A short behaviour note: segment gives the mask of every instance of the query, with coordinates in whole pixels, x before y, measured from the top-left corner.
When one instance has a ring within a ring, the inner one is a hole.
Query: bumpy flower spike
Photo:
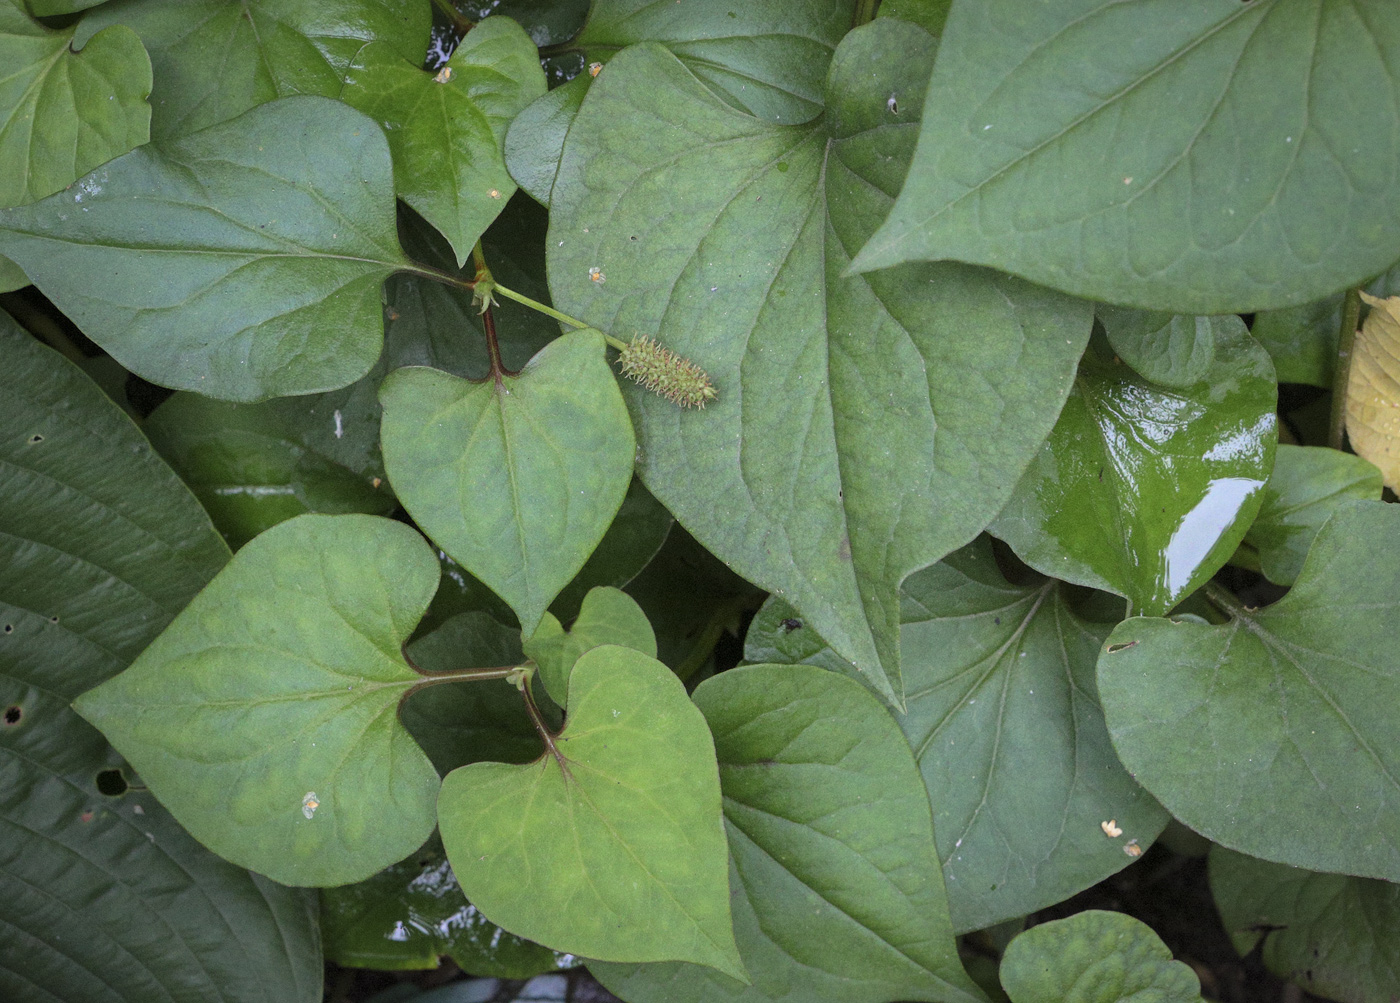
[[[694,363],[662,347],[649,337],[638,335],[620,354],[622,373],[646,388],[684,407],[704,408],[707,401],[715,399],[717,395],[707,373]]]

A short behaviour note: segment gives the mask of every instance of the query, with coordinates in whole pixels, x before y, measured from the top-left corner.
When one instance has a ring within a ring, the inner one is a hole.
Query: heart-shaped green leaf
[[[1400,997],[1400,886],[1386,881],[1320,873],[1263,861],[1217,846],[1210,851],[1209,870],[1211,892],[1227,931],[1241,956],[1251,954],[1263,939],[1261,954],[1264,965],[1281,978],[1290,979],[1315,996],[1358,1003],[1384,1003]]]
[[[139,38],[129,29],[117,27],[96,35],[81,53],[69,51],[75,29],[53,31],[34,22],[11,0],[0,0],[0,67],[4,67],[0,90],[0,206],[11,206],[34,201],[58,191],[96,167],[146,142],[149,138],[151,67]]]
[[[1018,935],[1008,946],[1001,961],[1000,979],[1013,1003],[1201,1003],[1199,979],[1188,965],[1172,959],[1171,951],[1147,925],[1122,913],[1090,910],[1062,919],[1040,924]]]
[[[320,890],[321,924],[327,959],[343,966],[391,970],[431,969],[439,967],[441,955],[450,956],[463,970],[479,976],[525,978],[547,971],[575,966],[577,960],[510,934],[489,921],[464,896],[436,837],[410,857],[357,884]]]
[[[1373,501],[1342,505],[1320,530],[1291,592],[1262,610],[1246,610],[1217,588],[1210,595],[1234,615],[1223,626],[1137,617],[1123,622],[1110,636],[1098,665],[1099,690],[1113,742],[1127,769],[1181,821],[1216,842],[1254,856],[1303,867],[1400,881],[1400,724],[1392,710],[1400,700],[1400,651],[1394,643],[1394,625],[1400,610],[1400,508]]]
[[[1400,248],[1400,175],[1392,170],[1394,137],[1400,129],[1400,27],[1387,0],[1336,3],[1329,0],[1205,0],[1190,7],[1122,7],[1111,0],[1058,0],[1032,9],[1017,0],[958,5],[948,20],[917,151],[898,203],[851,267],[862,272],[913,260],[954,259],[989,265],[1093,299],[1185,314],[1224,314],[1301,304],[1367,279],[1393,264]]]
[[[95,33],[114,23],[134,29],[149,52],[153,73],[151,133],[157,140],[184,135],[238,116],[259,104],[294,95],[337,96],[353,57],[369,41],[386,42],[407,60],[421,61],[429,40],[430,6],[417,0],[242,0],[234,5],[223,0],[114,0],[85,16],[78,25],[75,45],[82,48]]]
[[[102,730],[182,824],[215,853],[290,885],[334,885],[363,879],[418,848],[433,830],[439,775],[395,715],[406,690],[424,680],[405,663],[400,649],[426,608],[438,581],[437,561],[421,536],[404,524],[366,515],[306,515],[280,524],[246,545],[127,671],[75,701],[76,710]]]
[[[588,592],[597,587],[622,588],[639,575],[657,555],[667,539],[674,524],[674,518],[646,488],[639,479],[634,478],[614,519],[601,541],[581,570],[551,605],[551,611],[565,622],[576,617]]]
[[[1319,529],[1338,506],[1350,500],[1379,500],[1383,488],[1380,470],[1362,458],[1332,449],[1281,444],[1277,450],[1274,467],[1264,490],[1259,513],[1244,538],[1242,549],[1254,551],[1263,574],[1278,585],[1293,585]]]
[[[546,612],[536,632],[524,643],[524,653],[537,664],[540,677],[549,695],[562,706],[567,696],[569,675],[576,661],[584,652],[600,645],[611,644],[632,648],[654,658],[657,652],[655,635],[645,613],[629,595],[614,588],[595,588],[586,595],[577,618],[566,633],[554,614]]]
[[[959,965],[940,876],[927,795],[903,737],[879,701],[855,681],[808,666],[758,665],[727,671],[699,685],[694,696],[715,737],[731,858],[730,888],[737,943],[753,985],[747,987],[719,973],[677,963],[631,966],[596,964],[589,967],[611,991],[634,1003],[759,1003],[776,1000],[882,1003],[892,999],[971,1002],[982,999]]]
[[[1238,317],[1196,317],[1115,307],[1105,304],[1097,304],[1096,314],[1115,353],[1135,371],[1149,382],[1173,389],[1185,389],[1208,378],[1214,358],[1218,328],[1223,338],[1229,338],[1238,327]]]
[[[1045,574],[1127,596],[1141,613],[1163,615],[1228,561],[1259,507],[1276,443],[1276,388],[1269,356],[1251,340],[1238,317],[1226,323],[1216,321],[1214,361],[1201,381],[1179,390],[1153,385],[1093,344],[1083,359],[1075,386],[1054,429],[989,532],[1009,543],[1022,559]]]
[[[413,367],[392,372],[381,387],[383,454],[392,485],[405,507],[439,546],[511,605],[526,635],[533,633],[550,602],[580,569],[616,514],[630,481],[635,446],[630,422],[597,331],[576,331],[549,344],[518,373],[474,383],[433,369]]]
[[[792,124],[811,120],[822,110],[822,85],[834,50],[851,25],[853,0],[754,0],[738,5],[700,4],[676,10],[671,6],[639,0],[594,0],[586,26],[574,44],[581,48],[586,69],[571,81],[535,101],[512,125],[506,144],[506,159],[513,177],[538,201],[548,206],[567,132],[592,80],[619,49],[645,41],[660,43],[675,55],[727,105],[771,121]]]
[[[306,512],[391,514],[398,505],[387,485],[379,451],[379,407],[373,374],[344,389],[323,394],[281,398],[256,404],[231,404],[186,391],[175,394],[152,413],[143,427],[157,449],[190,486],[232,546],[239,547],[273,525]]]
[[[933,807],[938,846],[954,928],[960,932],[981,929],[1059,902],[1120,870],[1155,839],[1169,818],[1124,769],[1112,749],[1097,698],[1093,667],[1110,626],[1087,622],[1070,609],[1065,587],[1053,579],[1025,585],[1010,585],[998,570],[989,543],[984,538],[904,582],[901,632],[908,711],[897,719],[918,761]],[[751,625],[744,653],[749,660],[800,661],[852,673],[788,607],[771,601]]]
[[[919,266],[866,279],[840,279],[849,254],[878,223],[900,182],[915,130],[935,40],[908,23],[879,19],[844,38],[829,70],[827,115],[808,126],[781,126],[735,111],[665,48],[648,42],[620,52],[594,82],[571,129],[552,196],[549,253],[550,288],[559,307],[621,338],[647,334],[708,370],[719,396],[704,412],[686,412],[635,387],[628,404],[639,429],[639,471],[650,489],[704,545],[749,580],[783,595],[892,700],[899,701],[897,588],[904,576],[968,541],[998,510],[1059,412],[1091,324],[1089,306],[987,271],[954,266]]]
[[[322,97],[294,97],[253,109],[244,116],[182,139],[137,149],[100,168],[68,189],[33,205],[0,211],[0,252],[12,257],[56,305],[129,370],[160,384],[235,401],[316,392],[343,387],[367,373],[382,349],[381,282],[407,263],[396,241],[389,148],[377,124],[345,105]]]
[[[462,889],[489,919],[516,934],[575,955],[617,961],[687,960],[742,978],[744,971],[732,935],[719,782],[710,731],[679,680],[658,661],[632,649],[609,645],[591,649],[578,660],[570,677],[566,728],[553,742],[555,749],[530,765],[476,763],[453,771],[444,781],[438,806],[443,843]]]
[[[359,51],[350,67],[340,98],[384,125],[394,162],[396,193],[439,230],[453,246],[459,267],[470,257],[474,244],[512,196],[516,187],[505,167],[501,146],[512,117],[547,90],[536,47],[518,24],[506,17],[488,17],[467,34],[435,77],[421,69],[421,56],[406,61],[390,43],[372,42]]]
[[[218,858],[191,838],[148,792],[126,786],[131,772],[101,736],[67,706],[80,692],[119,672],[229,559],[228,551],[198,504],[123,413],[78,368],[0,315],[0,470],[0,709],[0,900],[7,930],[0,942],[0,996],[13,1000],[106,1000],[133,1003],[175,999],[321,1001],[321,963],[314,897],[276,884]],[[97,778],[114,775],[120,797]]]

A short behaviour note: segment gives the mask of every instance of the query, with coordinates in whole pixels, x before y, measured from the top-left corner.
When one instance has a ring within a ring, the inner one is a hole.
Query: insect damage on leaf
[[[716,398],[716,392],[707,373],[693,362],[662,347],[649,337],[638,335],[622,352],[619,359],[623,373],[644,387],[686,408],[693,407],[703,409],[708,401]]]

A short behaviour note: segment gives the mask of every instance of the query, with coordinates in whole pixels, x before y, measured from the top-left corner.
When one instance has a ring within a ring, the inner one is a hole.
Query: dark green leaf
[[[897,18],[917,24],[936,36],[942,33],[953,0],[882,0],[878,9],[878,16]]]
[[[1400,176],[1392,168],[1400,121],[1400,27],[1387,0],[1260,0],[1209,0],[1188,6],[1124,7],[1110,0],[1060,0],[1032,7],[1016,0],[956,5],[948,20],[919,145],[899,202],[851,266],[860,272],[910,261],[949,258],[989,265],[1093,299],[1185,314],[1225,314],[1301,304],[1364,280],[1393,264],[1400,252]]]
[[[374,373],[344,389],[320,395],[282,398],[258,404],[230,404],[187,392],[177,393],[153,412],[144,426],[154,445],[193,490],[229,542],[236,548],[275,524],[306,512],[390,514],[398,505],[386,483],[378,446],[380,409],[375,395],[378,382]]]
[[[1150,382],[1173,389],[1185,389],[1207,378],[1214,360],[1217,331],[1227,341],[1240,326],[1238,317],[1195,317],[1176,314],[1133,310],[1099,303],[1096,312],[1114,352],[1136,372]]]
[[[740,113],[718,98],[664,47],[644,43],[621,52],[595,81],[568,136],[552,199],[549,251],[551,289],[560,308],[624,339],[647,334],[708,370],[720,395],[704,412],[686,412],[636,387],[627,396],[639,434],[639,470],[649,488],[704,545],[747,579],[783,595],[891,699],[899,700],[897,587],[904,576],[969,540],[1000,507],[1058,413],[1090,326],[1089,306],[990,272],[958,266],[918,266],[864,280],[839,278],[849,255],[881,217],[902,177],[935,44],[929,35],[906,23],[884,18],[849,35],[832,63],[827,116],[808,126],[777,125]]]
[[[1382,489],[1382,474],[1370,463],[1358,457],[1331,449],[1281,444],[1278,448],[1274,468],[1266,485],[1258,515],[1244,538],[1243,545],[1256,551],[1264,575],[1277,584],[1292,585],[1297,578],[1309,549],[1320,527],[1338,506],[1350,499],[1379,500]]]
[[[1035,926],[1015,938],[1007,948],[1000,966],[1000,978],[1013,1003],[1188,1003],[1201,1003],[1199,979],[1188,965],[1172,959],[1171,952],[1149,926],[1122,913],[1091,910]]]
[[[656,556],[665,542],[674,523],[673,517],[647,490],[640,480],[634,478],[618,512],[601,541],[581,570],[551,605],[551,611],[562,620],[569,620],[576,616],[588,591],[597,587],[621,588],[633,580]]]
[[[537,630],[524,644],[524,653],[537,664],[540,678],[550,696],[562,706],[567,696],[569,675],[577,659],[591,648],[606,644],[618,645],[634,649],[654,658],[657,652],[655,636],[645,614],[632,597],[616,589],[599,587],[592,590],[585,596],[577,619],[566,633],[552,613],[546,612]]]
[[[150,55],[155,84],[151,93],[153,138],[162,139],[187,134],[238,116],[257,105],[293,95],[337,96],[354,56],[366,42],[384,41],[410,62],[422,61],[428,42],[431,5],[420,0],[239,0],[116,0],[87,15],[79,24],[75,44],[81,48],[94,33],[111,24],[127,25],[139,35]]]
[[[404,724],[429,757],[440,774],[445,775],[460,766],[484,760],[523,763],[537,758],[544,749],[527,713],[520,690],[514,684],[500,679],[432,686],[410,693],[399,710]],[[408,653],[414,665],[427,672],[446,672],[463,669],[519,665],[525,661],[518,630],[501,624],[482,611],[460,613],[409,645]]]
[[[509,934],[485,918],[463,895],[436,837],[416,853],[361,883],[321,890],[321,920],[327,958],[337,964],[386,970],[438,968],[440,956],[449,956],[465,971],[480,976],[527,978],[541,972],[574,966],[574,959]]]
[[[901,631],[908,710],[898,719],[918,762],[933,806],[937,840],[954,928],[963,933],[1030,913],[1071,896],[1128,865],[1160,832],[1169,817],[1123,768],[1112,750],[1093,679],[1097,653],[1110,626],[1084,622],[1069,607],[1064,586],[1053,580],[1013,587],[998,571],[989,545],[981,540],[905,581]],[[813,631],[780,605],[769,603],[751,626],[745,656],[822,665],[851,673]],[[1110,837],[1101,823],[1114,822],[1119,835]]]
[[[119,797],[103,796],[94,781],[98,773],[125,765],[100,735],[67,707],[76,694],[120,671],[227,561],[229,552],[196,502],[116,405],[74,366],[26,335],[0,313],[0,462],[6,488],[0,494],[0,741],[0,894],[7,931],[0,943],[0,996],[8,1000],[108,1000],[135,1003],[184,998],[315,1003],[321,999],[321,964],[314,900],[222,861],[196,843],[147,792],[130,789]]]
[[[1376,502],[1352,502],[1339,507],[1317,535],[1295,586],[1282,600],[1261,610],[1233,609],[1233,620],[1222,626],[1134,617],[1115,628],[1098,662],[1099,689],[1113,742],[1127,769],[1181,821],[1216,842],[1251,855],[1313,869],[1400,880],[1400,723],[1392,711],[1400,699],[1400,651],[1394,643],[1394,625],[1400,610],[1400,508]],[[1227,595],[1215,592],[1217,603],[1232,604]]]
[[[395,192],[440,231],[454,247],[459,267],[471,256],[473,246],[516,190],[505,166],[501,148],[510,119],[547,89],[535,46],[515,22],[502,16],[487,19],[467,34],[436,77],[420,69],[421,57],[406,61],[391,44],[374,42],[362,47],[351,64],[341,99],[384,125],[394,160]]]
[[[13,291],[28,286],[30,282],[27,276],[18,265],[6,258],[0,256],[0,293]]]
[[[580,330],[550,343],[518,373],[474,383],[436,370],[415,367],[394,371],[381,386],[383,451],[392,484],[404,506],[435,542],[512,606],[526,634],[532,633],[550,602],[578,572],[613,520],[630,481],[635,446],[630,423],[598,333]]]
[[[399,700],[421,677],[406,664],[399,650],[426,608],[438,581],[437,563],[425,541],[409,526],[376,517],[306,515],[275,526],[247,545],[126,672],[82,696],[74,705],[128,757],[154,793],[199,840],[221,855],[290,885],[330,885],[362,880],[420,846],[433,829],[439,775],[395,715]]]
[[[506,144],[507,162],[516,181],[539,202],[548,205],[567,133],[594,76],[621,49],[646,40],[664,45],[727,105],[764,119],[791,124],[810,120],[821,112],[823,83],[834,49],[850,27],[853,0],[749,0],[745,4],[691,4],[680,10],[646,0],[594,0],[587,25],[576,43],[583,51],[587,68],[570,82],[539,99],[513,123]]]
[[[454,0],[455,7],[465,16],[480,22],[491,16],[505,15],[523,26],[536,46],[543,47],[563,43],[576,35],[583,25],[590,6],[589,0]]]
[[[1319,873],[1263,861],[1216,846],[1210,854],[1209,871],[1212,894],[1227,931],[1240,955],[1248,955],[1263,939],[1262,960],[1279,978],[1290,979],[1313,995],[1353,1003],[1390,1003],[1400,996],[1400,886],[1385,881]]]
[[[149,138],[151,75],[150,63],[138,37],[128,29],[117,27],[95,36],[82,52],[69,51],[74,30],[52,31],[34,22],[10,0],[0,0],[0,64],[4,77],[0,85],[0,207],[32,202],[58,191],[96,167],[146,142]]]
[[[634,1003],[697,1003],[784,1000],[883,1003],[892,999],[972,1002],[982,998],[959,965],[939,870],[927,797],[903,737],[880,703],[856,682],[806,666],[757,665],[725,672],[698,687],[694,696],[715,737],[731,858],[730,891],[737,940],[752,986],[688,964],[590,965],[592,971],[615,993]]]
[[[90,174],[69,189],[30,206],[0,211],[0,251],[14,259],[68,317],[127,368],[156,383],[230,400],[310,393],[346,386],[369,371],[382,350],[381,282],[406,262],[394,233],[391,169],[387,144],[377,124],[345,105],[322,98],[296,97],[257,107],[242,117],[190,136],[134,150]]]
[[[570,677],[567,726],[555,742],[559,750],[525,766],[481,762],[457,769],[445,779],[438,807],[443,841],[462,889],[489,919],[513,933],[576,955],[619,961],[689,960],[740,977],[743,973],[731,929],[719,784],[710,732],[677,678],[659,662],[635,650],[610,645],[592,649],[578,660]]]
[[[1238,318],[1216,323],[1214,360],[1202,380],[1180,391],[1154,385],[1091,345],[1058,423],[989,532],[1006,541],[1025,562],[1047,574],[1128,597],[1139,612],[1164,615],[1229,559],[1258,509],[1276,445],[1276,387],[1269,357],[1248,335]]]

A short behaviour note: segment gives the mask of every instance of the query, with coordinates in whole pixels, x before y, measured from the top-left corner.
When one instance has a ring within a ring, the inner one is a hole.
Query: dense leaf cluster
[[[1169,826],[1208,838],[1211,892],[1235,945],[1316,994],[1361,1003],[1400,997],[1400,510],[1381,498],[1400,483],[1400,98],[1400,21],[1388,0],[1211,0],[1190,4],[1000,0],[505,0],[0,0],[0,768],[0,996],[10,1000],[319,1000],[323,957],[350,968],[431,969],[446,955],[474,976],[514,979],[582,965],[626,1003],[1202,1000],[1199,980],[1146,925],[1119,912],[1036,915],[1133,864]],[[995,929],[998,964],[965,969],[959,936]]]

